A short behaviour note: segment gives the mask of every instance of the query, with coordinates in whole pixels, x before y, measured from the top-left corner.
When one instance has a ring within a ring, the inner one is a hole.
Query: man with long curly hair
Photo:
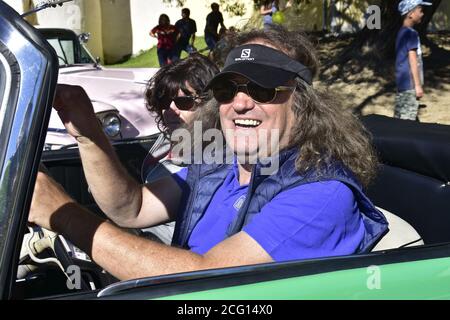
[[[223,70],[206,85],[215,98],[202,109],[212,123],[202,123],[208,128],[217,125],[233,155],[231,163],[194,164],[170,176],[144,186],[129,179],[122,179],[123,169],[102,162],[107,174],[102,192],[110,197],[111,206],[108,215],[118,226],[131,228],[148,226],[176,219],[176,226],[172,247],[132,235],[109,222],[95,216],[69,198],[56,183],[43,174],[39,174],[29,220],[61,233],[87,253],[101,266],[119,279],[127,279],[197,270],[369,252],[387,230],[387,221],[365,195],[362,189],[374,174],[377,162],[365,132],[356,118],[341,109],[334,99],[314,89],[312,81],[318,69],[318,59],[310,42],[300,32],[292,32],[278,26],[263,30],[256,30],[239,34],[236,40],[237,46],[229,54]],[[93,140],[88,154],[81,154],[85,161],[94,161],[110,149]],[[263,173],[267,163],[263,156],[279,165],[270,173]],[[274,137],[277,143],[268,147],[263,144]],[[257,162],[247,161],[256,157]]]

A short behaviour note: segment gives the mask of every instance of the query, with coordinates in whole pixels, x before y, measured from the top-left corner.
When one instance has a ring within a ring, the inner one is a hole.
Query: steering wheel
[[[67,249],[67,243],[62,236],[57,233],[41,227],[40,226],[28,224],[29,233],[25,234],[23,239],[19,262],[19,266],[17,276],[19,279],[24,278],[31,272],[38,268],[37,266],[26,264],[24,263],[30,259],[38,265],[51,263],[57,265],[67,278],[70,283],[72,280],[67,273],[67,270],[72,266],[77,266]],[[43,258],[37,257],[43,252],[49,250],[52,252],[53,257]],[[80,277],[81,289],[90,289],[90,286]],[[50,175],[48,170],[41,162],[40,166],[40,170]]]
[[[69,253],[66,248],[65,240],[63,240],[62,236],[54,232],[35,225],[34,226],[28,225],[29,233],[25,234],[22,244],[22,247],[19,262],[19,266],[17,278],[25,278],[29,273],[34,271],[37,269],[37,265],[53,264],[58,266],[69,282],[73,282],[67,272],[71,266],[77,266],[77,265]],[[81,287],[78,289],[88,290],[91,288],[81,276],[80,278],[80,283]],[[53,257],[41,258],[39,257],[42,252],[50,250]],[[25,262],[30,260],[37,264],[36,265],[24,264]]]

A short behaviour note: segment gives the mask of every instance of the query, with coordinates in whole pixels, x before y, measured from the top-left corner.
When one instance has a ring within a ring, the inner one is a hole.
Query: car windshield
[[[47,39],[47,40],[52,46],[55,50],[58,56],[60,66],[63,65],[75,64],[76,63],[75,58],[75,52],[74,45],[73,41],[69,40],[63,40],[56,38],[54,39]]]
[[[63,39],[56,37],[54,38],[47,38],[47,40],[50,44],[55,50],[58,56],[59,66],[62,67],[70,65],[92,63],[92,64],[96,63],[85,47],[75,42],[71,39]],[[80,51],[80,54],[76,54],[78,47]]]

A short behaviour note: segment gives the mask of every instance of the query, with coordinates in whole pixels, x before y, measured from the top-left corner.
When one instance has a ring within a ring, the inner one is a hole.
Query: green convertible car
[[[405,242],[377,248],[365,254],[227,268],[161,276],[120,282],[109,275],[64,238],[45,230],[27,225],[27,218],[38,168],[41,162],[75,199],[95,212],[101,213],[90,195],[83,174],[77,149],[43,150],[58,74],[58,60],[53,49],[38,32],[4,2],[0,2],[0,298],[6,299],[202,299],[450,299],[450,126],[427,124],[378,116],[367,116],[362,119],[371,132],[382,163],[377,179],[367,192],[375,204],[406,224],[409,228],[397,230],[395,222],[388,234],[395,237],[414,230],[416,236]],[[144,140],[140,139],[116,141],[114,145],[122,161],[133,176],[140,180],[140,168],[142,161],[155,139],[151,137]]]

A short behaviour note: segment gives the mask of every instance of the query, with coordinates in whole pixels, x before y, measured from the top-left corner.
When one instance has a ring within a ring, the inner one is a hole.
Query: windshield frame
[[[58,77],[57,57],[53,49],[32,26],[23,20],[18,13],[4,2],[0,0],[0,51],[5,58],[11,70],[11,85],[0,135],[0,299],[9,299],[13,294],[13,286],[15,282],[21,246],[30,206],[35,182],[51,111],[51,107]]]
[[[5,56],[0,51],[0,133],[2,128],[7,107],[10,95],[12,77],[11,70],[10,66]]]

